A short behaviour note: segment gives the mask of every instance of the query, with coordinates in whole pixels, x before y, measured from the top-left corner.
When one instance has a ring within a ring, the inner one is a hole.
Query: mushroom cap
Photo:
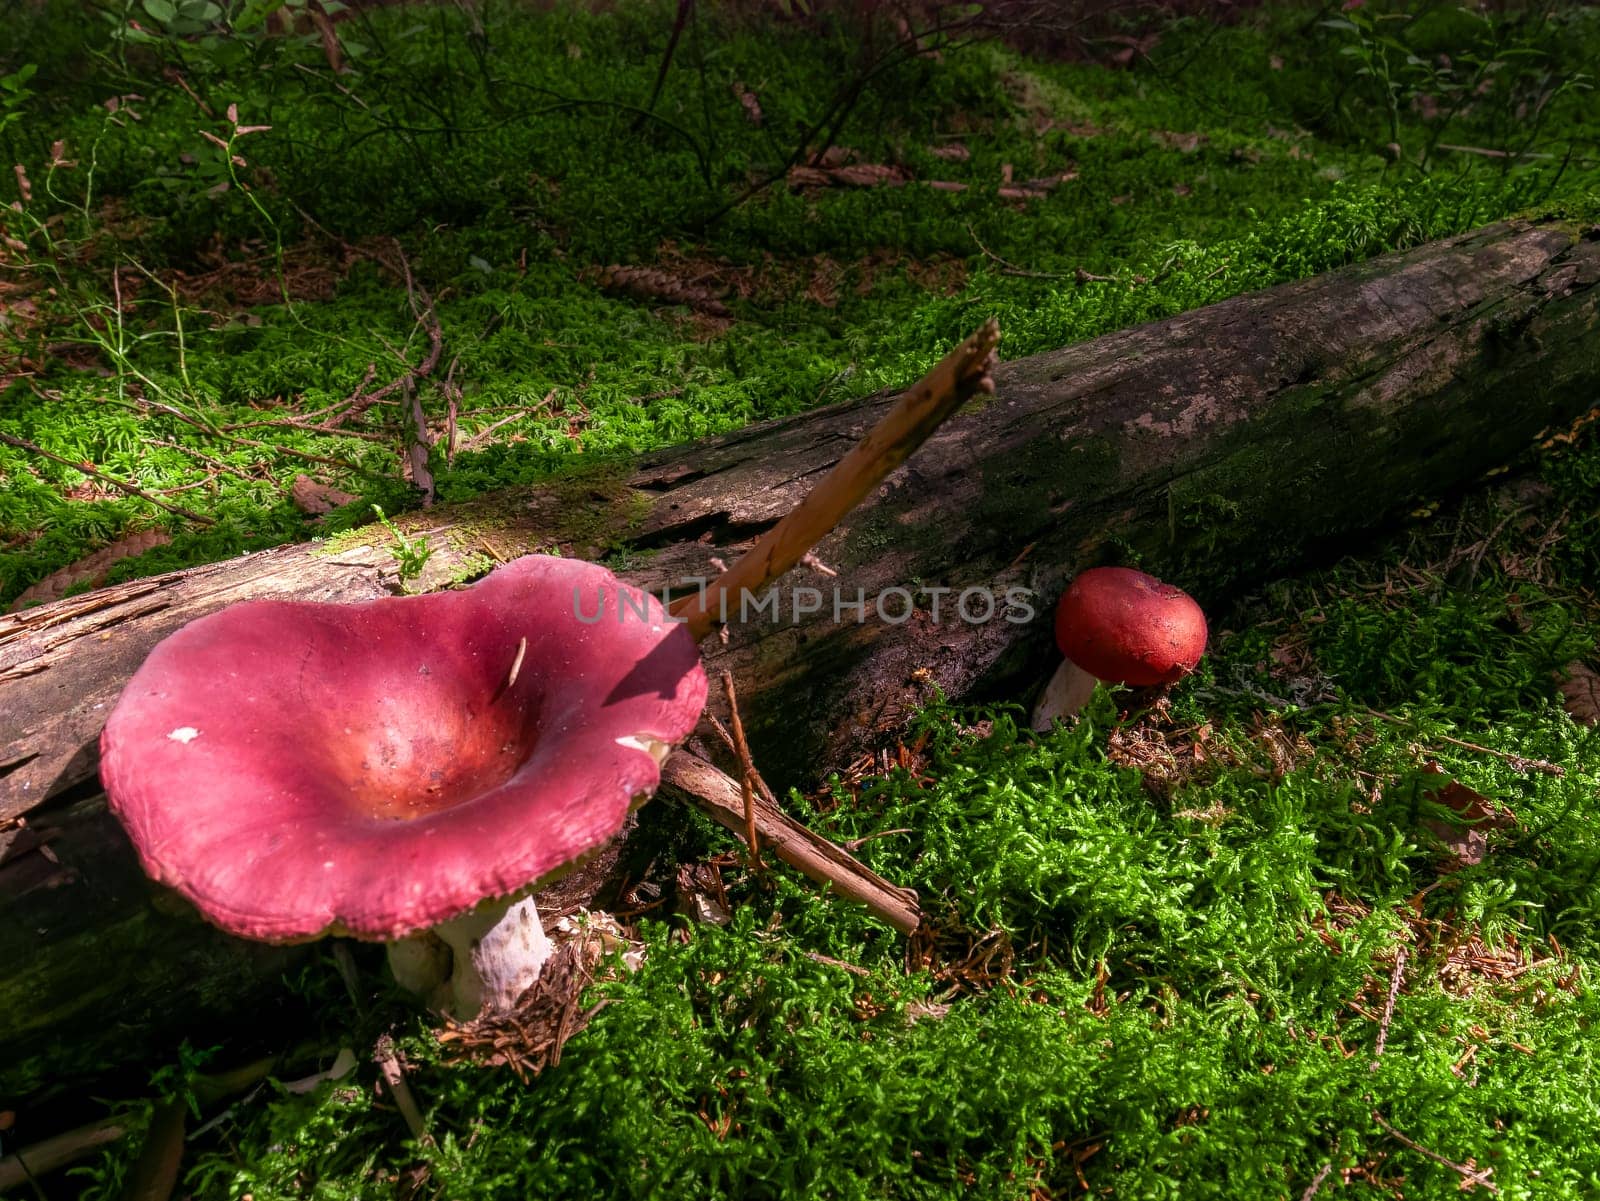
[[[1171,684],[1192,670],[1204,653],[1208,627],[1201,607],[1188,594],[1145,573],[1122,567],[1097,567],[1078,574],[1064,594],[1057,608],[1055,628],[1058,646],[1075,665],[1102,681],[1144,686]]]
[[[158,645],[128,683],[101,736],[102,781],[149,874],[188,897],[213,923],[237,935],[277,942],[302,941],[331,932],[381,941],[435,925],[494,897],[526,892],[597,851],[619,832],[630,809],[654,793],[666,749],[689,735],[703,709],[708,687],[695,640],[656,601],[593,563],[531,555],[507,564],[466,590],[349,604],[255,601],[235,605],[190,623]]]

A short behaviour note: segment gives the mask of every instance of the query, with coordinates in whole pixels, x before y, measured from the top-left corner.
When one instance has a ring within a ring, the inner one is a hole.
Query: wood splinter
[[[891,472],[906,460],[944,421],[974,395],[994,393],[991,374],[1000,337],[999,323],[992,317],[942,359],[831,469],[830,473],[744,555],[700,592],[680,599],[671,606],[672,616],[687,622],[696,641],[702,640],[722,621],[730,603],[757,592],[800,563]]]
[[[760,843],[755,814],[755,784],[758,777],[746,740],[738,706],[734,680],[731,671],[722,670],[721,681],[729,703],[732,747],[741,765],[740,785],[743,799],[745,824],[744,835],[748,850],[750,868],[758,871],[764,868],[760,853]]]

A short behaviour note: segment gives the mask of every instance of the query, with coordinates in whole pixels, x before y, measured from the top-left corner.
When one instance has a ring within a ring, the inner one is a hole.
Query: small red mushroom
[[[290,943],[335,934],[389,942],[397,978],[464,1016],[512,1006],[551,952],[529,894],[598,850],[620,832],[629,810],[655,792],[664,755],[696,725],[708,692],[697,644],[660,604],[593,563],[529,555],[464,590],[351,604],[258,601],[236,605],[191,623],[158,645],[132,678],[102,734],[102,773],[112,809],[125,825],[148,873],[188,897],[214,924],[243,937]],[[441,991],[448,957],[427,930],[452,947],[453,977]]]
[[[1097,681],[1145,687],[1169,685],[1192,671],[1204,653],[1208,629],[1202,609],[1188,594],[1145,573],[1122,567],[1099,567],[1080,572],[1063,595],[1056,612],[1056,640],[1066,658],[1046,687],[1030,722],[1035,731],[1048,730],[1056,718],[1075,715],[1087,701]]]

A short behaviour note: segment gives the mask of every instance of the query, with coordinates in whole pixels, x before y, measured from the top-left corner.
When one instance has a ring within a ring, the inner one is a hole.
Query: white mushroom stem
[[[1033,712],[1030,725],[1034,731],[1045,732],[1051,729],[1055,720],[1074,717],[1089,700],[1098,681],[1094,676],[1080,668],[1069,659],[1065,658],[1048,683]]]
[[[397,983],[403,988],[432,1002],[434,992],[450,978],[452,953],[449,946],[430,930],[422,930],[415,934],[387,943],[387,956],[391,971]]]
[[[422,996],[435,1008],[449,1009],[458,1020],[470,1020],[483,1014],[511,1011],[522,994],[537,981],[554,948],[544,931],[532,896],[515,901],[496,900],[420,934],[389,944],[389,960],[397,982]]]

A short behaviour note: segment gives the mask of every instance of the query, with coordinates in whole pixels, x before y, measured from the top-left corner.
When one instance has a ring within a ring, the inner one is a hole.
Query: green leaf
[[[147,14],[164,25],[173,22],[177,16],[177,10],[171,0],[143,0],[143,6]]]
[[[11,74],[0,76],[0,88],[13,93],[19,93],[37,71],[37,64],[27,63]]]

